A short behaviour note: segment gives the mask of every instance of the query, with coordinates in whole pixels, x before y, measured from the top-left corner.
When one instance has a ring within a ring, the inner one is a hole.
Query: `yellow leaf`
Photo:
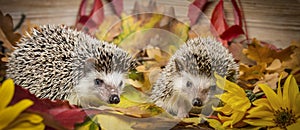
[[[142,88],[143,87],[143,83],[139,82],[141,81],[136,80],[128,79],[128,83],[137,88]]]
[[[154,59],[156,57],[161,57],[162,56],[161,52],[159,48],[148,48],[146,51],[147,54],[149,58],[153,58]]]
[[[99,123],[101,127],[101,129],[108,130],[116,130],[120,129],[129,130],[134,130],[130,127],[135,123],[132,120],[128,119],[129,120],[124,120],[124,118],[127,119],[123,116],[114,115],[106,113],[104,114],[99,114],[93,117],[93,121],[95,121]]]
[[[110,15],[106,16],[104,20],[99,27],[95,34],[95,35],[97,38],[98,39],[110,42],[121,33],[121,23],[119,17],[118,17],[115,15]]]

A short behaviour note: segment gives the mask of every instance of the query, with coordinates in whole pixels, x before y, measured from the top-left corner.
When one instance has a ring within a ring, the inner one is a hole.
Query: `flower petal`
[[[1,111],[0,112],[1,117],[0,120],[1,124],[0,125],[0,129],[3,129],[4,128],[10,123],[23,111],[30,106],[34,104],[33,103],[32,101],[27,99],[24,99],[12,106],[10,106]]]
[[[9,103],[13,97],[14,93],[14,84],[12,79],[7,79],[7,81],[6,79],[0,88],[0,97],[1,101],[0,106],[0,111],[4,109]]]
[[[270,117],[274,117],[274,116],[273,112],[267,111],[251,111],[252,109],[247,112],[250,114],[245,117],[250,118],[259,118]]]
[[[263,110],[266,111],[273,111],[272,107],[271,107],[269,102],[268,99],[264,98],[262,98],[255,100],[253,103],[253,105],[257,106],[260,110],[259,111]],[[255,107],[253,108],[251,109],[253,109],[257,108]]]
[[[246,96],[246,95],[243,89],[236,84],[227,80],[225,79],[227,78],[224,78],[215,73],[214,72],[215,78],[216,76],[217,81],[216,83],[218,87],[225,90],[230,93],[232,93],[239,96]]]
[[[298,130],[300,127],[300,118],[296,121],[297,122],[292,124],[288,126],[287,125],[287,130]]]
[[[231,114],[233,110],[230,106],[226,104],[227,105],[225,105],[222,107],[213,107],[214,112],[215,111],[218,111],[224,113],[226,115],[230,115]]]
[[[294,105],[296,98],[297,94],[299,93],[299,89],[297,83],[295,79],[291,74],[286,80],[284,84],[283,100],[283,101],[287,103],[288,104],[286,104],[288,108],[292,108],[293,104]]]
[[[244,122],[251,125],[256,126],[263,126],[261,127],[270,126],[275,126],[276,124],[271,120],[270,122],[270,120],[256,119],[246,119],[242,121]]]
[[[294,103],[294,105],[292,109],[294,110],[297,117],[300,118],[300,94],[299,92],[296,96]]]
[[[231,126],[232,126],[238,122],[244,117],[245,113],[243,112],[235,112],[232,114],[232,118],[233,118]]]
[[[281,108],[279,107],[282,107],[282,102],[280,102],[280,100],[278,96],[273,90],[274,89],[271,89],[268,85],[264,84],[258,84],[258,85],[262,90],[265,94],[273,109],[277,110]]]
[[[43,121],[43,118],[40,116],[36,114],[28,113],[21,113],[17,118],[16,120],[15,120],[6,127],[5,129],[31,129],[29,128],[34,129],[39,129],[41,130],[45,128],[45,126],[42,121]]]

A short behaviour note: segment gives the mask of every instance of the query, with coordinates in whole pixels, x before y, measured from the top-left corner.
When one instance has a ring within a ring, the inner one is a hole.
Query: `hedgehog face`
[[[100,73],[96,71],[92,71],[88,73],[79,81],[79,85],[75,86],[77,91],[78,100],[82,106],[99,106],[107,103],[112,104],[117,104],[120,102],[120,98],[121,90],[123,89],[124,85],[124,77],[122,73],[111,73],[107,74],[103,73]]]
[[[205,104],[208,100],[208,94],[210,89],[213,84],[212,79],[207,77],[208,76],[200,75],[194,75],[183,71],[183,72],[178,73],[176,77],[174,79],[174,89],[179,92],[194,106],[201,106]]]
[[[192,68],[193,67],[189,67],[184,63],[176,59],[175,59],[174,63],[175,63],[176,72],[175,77],[173,80],[174,85],[174,89],[182,93],[181,95],[182,95],[187,98],[188,101],[194,106],[201,106],[205,104],[208,100],[208,96],[211,86],[214,86],[214,79],[204,74],[200,74],[198,69],[194,68],[192,69],[194,70],[188,70]]]
[[[84,70],[84,75],[80,80],[79,78],[79,83],[75,88],[77,96],[79,101],[82,106],[99,106],[107,103],[112,104],[118,104],[120,101],[120,95],[125,83],[124,82],[124,72],[99,72],[96,68],[96,63],[94,58],[90,58],[86,60],[86,62]]]

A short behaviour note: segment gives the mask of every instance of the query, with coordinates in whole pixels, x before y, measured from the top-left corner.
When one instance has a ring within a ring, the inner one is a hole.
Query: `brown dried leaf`
[[[291,46],[282,50],[275,50],[270,47],[271,46],[262,45],[259,40],[254,39],[252,43],[253,44],[249,44],[247,49],[243,49],[243,52],[248,58],[257,62],[257,64],[264,63],[270,64],[274,59],[278,59],[281,61],[286,61],[290,59],[290,55],[292,54],[294,49],[296,48],[295,46]]]
[[[4,15],[0,10],[0,39],[3,43],[3,47],[4,47],[10,50],[11,51],[15,50],[14,49],[13,46],[16,46],[16,42],[21,38],[21,35],[18,33],[14,33],[13,28],[13,24],[12,17],[8,14],[7,13],[4,17]]]
[[[262,80],[264,76],[264,72],[267,66],[266,62],[261,64],[255,65],[250,67],[250,66],[244,64],[240,64],[240,80],[248,81],[249,80]]]
[[[273,60],[273,56],[272,56],[275,52],[275,51],[270,49],[267,47],[261,45],[260,42],[255,39],[254,39],[252,43],[253,44],[249,44],[247,49],[243,49],[243,53],[250,59],[255,61],[259,64],[260,63],[266,63],[268,64],[272,62]]]
[[[268,74],[264,75],[264,79],[257,82],[256,83],[254,88],[253,91],[255,93],[260,91],[259,87],[256,85],[261,84],[266,84],[270,86],[271,88],[275,90],[277,86],[277,83],[279,79],[279,74],[277,73],[271,73],[273,74]]]
[[[228,49],[229,49],[229,50],[232,54],[235,59],[236,60],[240,62],[238,63],[243,63],[249,65],[255,65],[255,62],[254,61],[249,59],[244,53],[243,55],[243,49],[245,49],[244,45],[241,43],[234,43],[230,45]]]
[[[273,60],[273,61],[266,69],[266,70],[271,71],[275,71],[283,67],[282,66],[280,59],[279,61],[279,59],[277,59]]]

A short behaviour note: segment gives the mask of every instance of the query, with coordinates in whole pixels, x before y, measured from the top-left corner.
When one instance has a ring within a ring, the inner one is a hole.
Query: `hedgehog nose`
[[[120,99],[118,95],[111,95],[109,99],[109,103],[112,104],[118,104],[120,101]]]
[[[202,106],[202,102],[200,98],[194,98],[192,102],[193,106],[200,106],[198,107]]]

